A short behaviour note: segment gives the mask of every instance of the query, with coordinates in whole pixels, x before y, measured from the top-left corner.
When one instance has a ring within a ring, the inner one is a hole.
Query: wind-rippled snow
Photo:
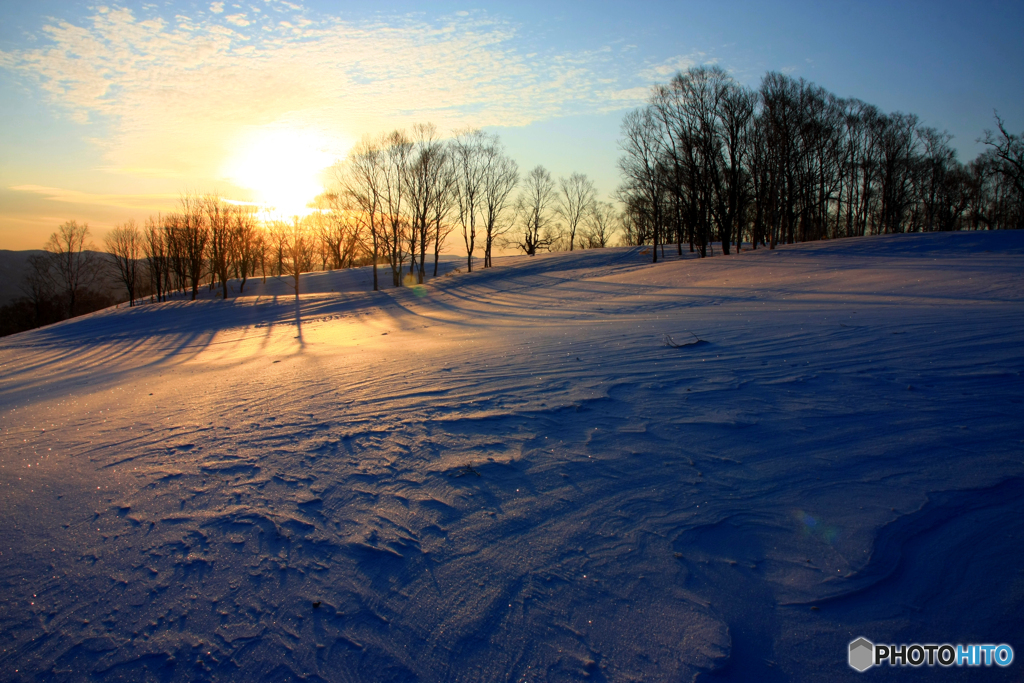
[[[1024,233],[960,233],[854,239],[650,265],[646,249],[615,249],[498,259],[494,269],[439,278],[422,287],[372,292],[342,291],[364,273],[318,274],[297,305],[283,281],[245,288],[249,296],[114,309],[0,340],[0,589],[0,677],[6,680],[322,680],[326,681],[645,680],[859,680],[845,662],[848,641],[1009,643],[1023,653],[1024,555]],[[994,681],[1019,676],[1019,663],[983,672]],[[887,681],[908,673],[887,667],[869,673]],[[704,342],[674,349],[664,341],[693,338]]]

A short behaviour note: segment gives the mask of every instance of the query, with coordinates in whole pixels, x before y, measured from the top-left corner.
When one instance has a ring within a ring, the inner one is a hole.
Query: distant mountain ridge
[[[22,284],[29,269],[29,259],[32,255],[45,253],[44,250],[26,250],[22,251],[0,250],[0,306],[5,305],[24,295]]]

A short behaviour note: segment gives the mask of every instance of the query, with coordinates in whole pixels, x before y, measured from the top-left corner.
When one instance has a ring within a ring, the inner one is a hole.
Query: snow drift
[[[858,680],[846,663],[846,643],[861,635],[875,642],[1007,642],[1023,653],[1024,511],[1024,233],[960,233],[855,239],[651,265],[644,249],[615,249],[498,259],[494,269],[439,278],[424,286],[379,292],[344,291],[354,274],[325,274],[298,301],[280,284],[242,297],[109,310],[0,341],[0,588],[0,671],[4,680],[321,680],[325,681],[636,680]],[[993,681],[1020,676],[1018,662],[985,672]],[[871,676],[893,680],[907,672],[878,668]]]

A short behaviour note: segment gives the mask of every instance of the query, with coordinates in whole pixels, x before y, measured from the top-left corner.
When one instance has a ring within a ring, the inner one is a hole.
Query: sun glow
[[[303,216],[312,211],[307,206],[324,188],[322,172],[343,156],[349,144],[329,139],[323,135],[307,129],[279,126],[271,126],[253,129],[242,135],[235,147],[235,151],[224,167],[223,175],[234,183],[255,193],[255,203],[265,207],[268,213],[284,217]]]

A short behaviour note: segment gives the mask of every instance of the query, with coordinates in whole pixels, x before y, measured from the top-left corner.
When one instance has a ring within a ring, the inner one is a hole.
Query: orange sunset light
[[[311,129],[294,126],[279,125],[251,128],[242,133],[232,147],[231,154],[222,167],[222,176],[241,187],[252,191],[254,201],[267,209],[268,213],[286,217],[307,215],[310,211],[308,204],[323,188],[322,172],[343,157],[352,143],[344,139],[330,138],[325,134]]]

